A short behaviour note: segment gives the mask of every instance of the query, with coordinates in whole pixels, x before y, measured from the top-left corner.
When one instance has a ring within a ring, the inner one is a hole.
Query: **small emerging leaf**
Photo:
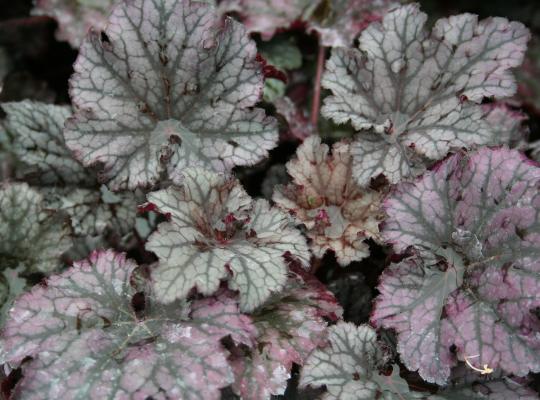
[[[306,226],[311,248],[315,256],[321,258],[329,250],[335,251],[338,262],[343,266],[369,256],[369,249],[364,240],[368,238],[379,240],[378,224],[382,221],[382,211],[380,211],[380,194],[376,191],[360,188],[355,182],[352,176],[352,162],[348,144],[344,142],[335,143],[330,155],[328,145],[322,144],[319,137],[311,136],[298,148],[296,160],[290,161],[287,165],[287,169],[294,182],[284,187],[279,187],[274,194],[273,199],[279,207],[293,213],[298,221]]]

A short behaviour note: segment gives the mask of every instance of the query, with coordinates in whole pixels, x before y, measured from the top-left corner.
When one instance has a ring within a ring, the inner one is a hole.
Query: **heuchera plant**
[[[520,76],[520,91],[513,71],[521,66],[531,34],[523,24],[502,18],[463,14],[440,19],[431,25],[419,5],[380,0],[204,0],[35,0],[31,14],[56,18],[58,40],[67,41],[78,52],[69,81],[55,82],[56,104],[11,97],[0,90],[0,325],[1,396],[6,399],[263,400],[277,399],[384,400],[530,400],[537,399],[540,361],[540,168],[534,159],[538,156],[536,99],[522,88],[530,82],[533,58]],[[0,48],[0,64],[18,69],[18,57]],[[43,17],[28,17],[26,30]]]

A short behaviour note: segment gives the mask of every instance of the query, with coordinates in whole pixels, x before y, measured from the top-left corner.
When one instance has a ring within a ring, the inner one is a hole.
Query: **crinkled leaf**
[[[3,184],[0,190],[0,268],[16,268],[23,265],[26,272],[40,272],[45,273],[53,271],[61,266],[60,256],[70,247],[71,243],[69,236],[69,231],[61,216],[56,213],[45,209],[41,194],[24,183]]]
[[[293,363],[302,365],[311,351],[325,343],[328,323],[323,318],[335,320],[343,312],[331,293],[316,279],[298,271],[289,281],[282,292],[273,296],[251,315],[259,334],[256,345],[248,355],[233,355],[231,361],[236,377],[233,390],[243,398],[253,400],[270,398],[270,395],[280,395],[284,393]]]
[[[321,114],[339,123],[350,121],[357,130],[370,130],[374,132],[360,134],[351,149],[354,160],[354,175],[360,185],[368,184],[370,179],[383,173],[391,183],[417,175],[425,169],[426,158],[436,160],[445,156],[450,149],[493,143],[497,139],[483,117],[483,111],[477,104],[487,97],[503,98],[513,95],[516,89],[515,79],[508,70],[521,64],[529,35],[528,31],[521,23],[509,21],[503,18],[491,18],[478,22],[477,17],[468,13],[437,21],[430,35],[424,27],[427,18],[416,3],[398,8],[386,15],[381,23],[373,23],[361,34],[359,49],[334,49],[321,84],[334,94],[326,98]]]
[[[78,162],[73,157],[70,151],[66,148],[62,132],[64,123],[71,115],[70,107],[53,105],[25,100],[21,102],[4,103],[1,107],[7,115],[3,122],[6,131],[13,139],[12,151],[26,166],[22,172],[17,171],[26,179],[31,179],[42,185],[56,185],[61,184],[86,186],[95,183],[95,177]]]
[[[212,7],[201,3],[178,0],[137,0],[123,3],[114,9],[104,35],[91,31],[83,44],[71,80],[71,96],[76,109],[74,118],[67,123],[65,133],[66,143],[85,165],[100,163],[104,165],[103,178],[109,180],[112,190],[154,184],[166,170],[173,179],[180,180],[185,166],[200,166],[221,171],[229,170],[236,165],[251,165],[264,158],[278,140],[274,119],[265,116],[263,110],[253,107],[262,94],[263,80],[260,64],[256,60],[256,48],[241,25],[229,18],[221,19]]]
[[[106,15],[112,7],[116,0],[37,0],[32,11],[32,15],[47,15],[56,19],[58,23],[58,29],[56,33],[57,40],[68,41],[74,49],[80,46],[86,34],[91,27],[98,29],[105,28],[107,21]]]
[[[309,250],[301,233],[292,227],[289,217],[279,210],[270,207],[266,200],[251,200],[238,181],[228,176],[196,168],[184,170],[185,179],[183,187],[173,187],[149,194],[148,199],[160,212],[170,215],[170,222],[160,224],[157,231],[149,239],[146,248],[156,253],[160,261],[159,265],[153,272],[156,294],[161,301],[168,302],[185,297],[194,286],[203,294],[211,294],[217,290],[222,279],[228,279],[230,288],[239,291],[241,310],[252,310],[264,302],[272,292],[281,290],[286,280],[287,265],[284,255],[289,254],[299,259],[305,266],[309,261]]]
[[[315,14],[312,18],[308,26],[308,30],[312,30],[318,33],[320,38],[320,44],[327,47],[350,47],[359,34],[372,22],[380,20],[384,14],[389,8],[397,3],[391,0],[333,0],[326,1],[328,9],[320,15]]]
[[[24,399],[59,398],[147,398],[220,399],[219,389],[233,382],[232,371],[227,362],[226,352],[218,340],[229,335],[235,342],[250,345],[256,331],[249,318],[240,314],[235,299],[224,291],[216,297],[199,300],[190,305],[182,303],[164,307],[154,303],[151,296],[145,296],[144,315],[134,309],[132,305],[135,289],[131,286],[130,277],[137,264],[112,251],[93,253],[88,261],[80,262],[64,273],[50,278],[46,286],[38,286],[18,299],[12,310],[2,338],[3,359],[16,366],[24,357],[31,356],[32,360],[22,365],[23,378],[16,387],[16,397]]]
[[[327,392],[323,398],[327,399],[352,400],[370,400],[378,398],[391,400],[395,398],[404,399],[422,398],[422,396],[410,392],[407,382],[399,377],[398,368],[394,366],[394,372],[389,376],[385,376],[377,370],[384,364],[385,359],[375,331],[367,325],[356,326],[350,323],[342,322],[329,328],[329,344],[326,348],[313,351],[306,361],[301,373],[300,387],[311,386],[315,387],[325,385]]]
[[[424,379],[441,384],[445,383],[457,359],[464,361],[470,357],[474,365],[484,365],[520,376],[540,369],[540,323],[533,311],[540,306],[540,282],[540,169],[518,152],[504,148],[492,150],[485,148],[469,155],[457,154],[446,160],[415,182],[400,184],[385,202],[387,217],[383,237],[400,253],[412,248],[412,258],[391,267],[384,273],[379,286],[380,294],[371,320],[380,326],[398,331],[400,357],[410,369],[417,370]],[[451,345],[456,347],[455,356],[450,351]]]
[[[330,155],[328,145],[322,144],[319,136],[311,136],[298,148],[297,158],[287,164],[287,170],[293,179],[292,183],[284,187],[278,187],[274,194],[273,199],[278,206],[294,214],[298,222],[306,226],[311,248],[315,256],[320,258],[329,250],[334,251],[339,263],[344,266],[354,261],[361,260],[369,255],[369,249],[364,240],[368,238],[379,239],[378,225],[383,217],[380,208],[381,195],[376,191],[360,188],[355,182],[352,176],[352,162],[348,144],[344,142],[335,143]]]

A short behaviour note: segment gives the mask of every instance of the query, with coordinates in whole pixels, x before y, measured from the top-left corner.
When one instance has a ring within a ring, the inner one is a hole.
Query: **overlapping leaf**
[[[306,266],[309,260],[309,250],[301,233],[292,227],[291,221],[286,214],[270,206],[266,200],[251,200],[238,181],[228,176],[196,168],[184,170],[185,179],[183,187],[173,187],[148,194],[148,200],[161,212],[170,216],[170,222],[160,224],[157,231],[148,239],[147,249],[156,253],[160,261],[159,265],[153,272],[156,295],[163,303],[186,297],[190,290],[195,287],[203,294],[211,294],[217,290],[221,280],[228,279],[230,288],[240,292],[240,305],[243,310],[252,310],[264,302],[272,293],[282,289],[286,281],[287,265],[284,255],[289,254],[298,259]]]
[[[528,146],[527,141],[529,134],[526,123],[528,119],[527,115],[519,111],[511,109],[509,105],[503,103],[494,103],[481,106],[484,111],[486,120],[495,134],[496,139],[494,144],[505,144],[511,148],[515,148],[521,150],[525,150]]]
[[[71,111],[69,107],[52,105],[25,100],[21,102],[5,103],[1,106],[6,115],[2,125],[13,139],[13,145],[11,150],[19,160],[26,164],[26,168],[22,171],[17,171],[21,177],[41,185],[78,185],[85,186],[92,185],[95,181],[95,177],[78,162],[73,157],[70,151],[66,147],[62,133],[65,120],[71,116]]]
[[[177,303],[172,306],[155,305],[151,296],[145,296],[144,311],[133,309],[135,290],[129,281],[136,264],[111,251],[94,253],[88,260],[81,262],[62,274],[50,278],[46,286],[38,286],[17,300],[2,336],[3,359],[15,366],[28,355],[34,358],[22,366],[23,377],[15,389],[17,397],[27,399],[60,398],[147,398],[220,399],[219,389],[232,383],[233,375],[226,358],[227,354],[218,340],[230,335],[234,342],[250,346],[256,331],[249,318],[240,314],[235,299],[223,291],[216,297],[204,299],[191,304]]]
[[[56,33],[57,40],[68,41],[74,49],[79,47],[88,31],[92,27],[99,30],[105,28],[107,21],[106,17],[116,0],[37,0],[32,11],[32,15],[47,15],[56,19],[58,23],[58,29]]]
[[[385,364],[385,357],[374,330],[366,325],[356,326],[350,323],[342,322],[329,328],[329,344],[326,348],[313,351],[303,368],[299,386],[320,386],[325,385],[327,390],[323,399],[356,400],[371,400],[376,398],[389,399],[397,398],[404,399],[422,398],[422,396],[411,393],[407,384],[399,375],[397,367],[394,367],[394,372],[388,377],[378,371]]]
[[[284,187],[278,187],[272,198],[278,206],[294,214],[298,222],[306,226],[311,248],[316,257],[320,258],[329,250],[334,251],[339,263],[344,266],[352,262],[369,256],[369,249],[364,240],[368,238],[379,239],[378,225],[383,217],[380,208],[381,195],[376,191],[360,188],[355,182],[352,176],[352,162],[348,143],[342,142],[335,144],[330,155],[328,145],[322,144],[319,136],[311,136],[297,150],[297,159],[287,163],[287,170],[293,179],[292,183]]]
[[[70,246],[69,231],[59,215],[51,211],[45,209],[41,194],[24,183],[3,184],[0,190],[0,260],[1,268],[16,268],[23,265],[27,271],[47,273],[52,271],[61,266],[60,257]]]
[[[221,6],[225,11],[233,11],[239,13],[249,32],[260,32],[262,37],[267,40],[271,38],[277,30],[288,28],[296,22],[301,21],[306,23],[308,32],[315,31],[320,35],[321,45],[333,47],[349,47],[361,31],[366,27],[368,23],[379,19],[392,3],[388,0],[324,0],[320,1],[298,0],[289,1],[273,0],[224,0]]]
[[[76,109],[75,116],[67,125],[65,135],[67,144],[85,165],[103,163],[103,178],[109,180],[113,189],[152,185],[167,171],[173,179],[180,180],[185,166],[200,166],[221,171],[229,170],[236,165],[251,165],[261,160],[276,143],[277,133],[274,120],[265,116],[263,110],[253,108],[262,93],[263,80],[254,42],[249,39],[243,27],[229,18],[221,19],[212,7],[202,3],[179,0],[137,0],[123,3],[114,9],[104,35],[91,31],[82,46],[71,81],[71,96]]]
[[[378,325],[396,329],[399,338],[398,349],[407,368],[418,370],[423,379],[441,384],[445,383],[457,359],[520,376],[540,369],[540,323],[534,311],[539,305],[540,263],[540,169],[518,152],[504,148],[493,150],[485,148],[469,155],[457,154],[446,160],[415,182],[400,184],[384,204],[388,217],[382,236],[400,253],[412,249],[413,257],[391,266],[382,276],[379,287],[380,294],[371,320]]]
[[[530,32],[520,23],[510,22],[503,18],[491,18],[478,22],[477,16],[464,14],[437,21],[430,35],[424,27],[428,16],[420,11],[418,4],[410,4],[388,12],[381,23],[373,23],[361,34],[359,49],[334,49],[321,83],[334,94],[326,99],[321,114],[337,123],[351,122],[355,129],[371,131],[360,133],[351,150],[354,160],[354,175],[360,185],[367,185],[372,177],[384,174],[391,183],[418,175],[425,169],[426,159],[436,160],[445,156],[450,149],[487,144],[497,140],[489,126],[483,119],[483,112],[477,104],[487,97],[502,98],[513,95],[517,87],[509,69],[521,64]]]
[[[279,395],[285,392],[293,363],[302,365],[311,351],[325,343],[327,332],[327,324],[324,318],[334,320],[341,316],[342,310],[333,296],[320,282],[298,270],[290,279],[282,292],[273,296],[261,307],[252,314],[253,321],[259,333],[257,340],[258,345],[245,355],[240,351],[232,357],[231,361],[236,377],[233,390],[243,398],[252,400],[267,399],[272,395]]]

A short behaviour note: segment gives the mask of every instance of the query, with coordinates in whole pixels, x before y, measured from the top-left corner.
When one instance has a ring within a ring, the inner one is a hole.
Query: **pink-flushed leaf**
[[[301,141],[315,134],[315,128],[302,108],[298,107],[288,96],[274,100],[274,104],[276,108],[276,112],[282,116],[286,121],[288,125],[288,128],[282,136],[287,139],[297,140]]]
[[[354,41],[358,36],[370,23],[381,20],[383,16],[388,10],[397,5],[397,2],[390,0],[333,0],[328,2],[328,9],[324,16],[311,17],[308,27],[308,31],[315,31],[319,35],[320,45],[327,47],[349,47],[353,45]]]
[[[58,29],[56,33],[57,40],[68,41],[72,47],[77,48],[80,46],[85,36],[90,28],[94,28],[99,30],[105,28],[107,21],[106,17],[116,0],[36,0],[35,5],[31,12],[34,15],[46,15],[55,18],[58,23]]]
[[[305,239],[293,226],[288,215],[276,208],[272,208],[265,199],[252,200],[237,180],[229,176],[197,168],[184,169],[185,180],[183,186],[150,193],[147,200],[161,212],[170,216],[170,221],[160,224],[157,231],[149,238],[146,248],[156,254],[161,262],[153,272],[154,286],[157,298],[166,303],[186,297],[192,288],[196,287],[200,293],[207,295],[214,293],[223,279],[227,279],[230,288],[239,291],[241,310],[250,311],[260,305],[274,292],[281,291],[286,281],[288,265],[284,255],[291,255],[300,260],[304,266],[308,264],[310,255]]]
[[[311,351],[324,344],[327,337],[327,323],[325,319],[335,320],[342,315],[342,310],[333,296],[317,279],[298,269],[290,278],[284,290],[271,298],[251,315],[259,334],[256,345],[247,355],[239,350],[230,358],[236,377],[233,390],[244,399],[259,400],[269,399],[271,395],[281,395],[285,392],[293,363],[302,365]]]
[[[294,181],[290,184],[276,189],[273,199],[279,207],[293,214],[298,222],[306,226],[311,248],[315,256],[321,258],[329,250],[334,251],[340,265],[345,266],[354,261],[361,260],[369,255],[369,247],[364,241],[369,238],[380,240],[378,226],[382,219],[382,212],[380,208],[381,195],[376,191],[359,187],[353,178],[350,145],[346,142],[338,142],[333,146],[331,154],[328,146],[321,143],[319,136],[311,136],[297,149],[297,158],[287,163],[287,169]]]
[[[520,23],[509,21],[503,18],[490,18],[479,22],[475,15],[464,14],[437,21],[431,33],[424,28],[428,16],[420,11],[418,4],[410,4],[396,9],[385,15],[382,23],[373,23],[361,33],[359,49],[333,49],[331,57],[327,63],[322,85],[334,94],[325,99],[321,114],[339,124],[350,121],[355,129],[371,131],[360,133],[351,150],[354,161],[354,175],[360,185],[367,185],[373,177],[383,174],[392,183],[418,175],[425,170],[427,160],[437,160],[443,157],[453,148],[470,147],[498,142],[493,131],[483,118],[484,114],[478,105],[485,97],[502,98],[512,96],[516,90],[516,82],[509,69],[521,64],[530,32]]]
[[[398,334],[398,349],[405,364],[429,381],[444,384],[457,360],[471,360],[474,364],[520,376],[540,370],[540,322],[533,311],[540,306],[540,222],[540,168],[517,151],[504,148],[494,149],[485,148],[470,154],[459,153],[442,162],[414,182],[399,184],[385,202],[387,217],[382,236],[398,253],[409,252],[412,256],[388,269],[381,278],[379,289],[381,293],[376,302],[371,321],[377,325],[395,329]]]
[[[95,185],[96,180],[95,175],[91,171],[84,168],[81,163],[75,160],[65,144],[62,132],[66,120],[72,115],[70,107],[53,105],[26,100],[19,102],[2,103],[1,109],[7,114],[2,124],[9,136],[13,138],[12,152],[16,155],[17,159],[24,163],[24,167],[17,171],[17,175],[26,180],[41,185],[77,185],[84,186]]]
[[[70,232],[62,216],[51,210],[46,209],[43,197],[38,191],[30,187],[25,183],[6,183],[0,186],[0,269],[23,267],[25,273],[39,272],[44,273],[49,273],[61,267],[62,263],[60,257],[71,245]]]
[[[322,1],[300,0],[226,0],[221,3],[222,10],[236,12],[240,15],[249,32],[259,32],[264,40],[269,40],[279,29],[286,29],[298,22],[305,23],[308,33],[315,32],[320,36],[321,45],[327,47],[349,47],[364,28],[371,22],[380,20],[385,11],[389,9],[393,2],[389,0],[334,0]]]
[[[16,301],[2,335],[2,360],[16,366],[29,355],[33,359],[22,363],[22,378],[15,388],[15,398],[30,399],[47,399],[51,398],[74,399],[90,398],[141,399],[149,398],[220,399],[220,388],[233,383],[233,374],[227,360],[227,353],[219,341],[229,335],[234,342],[251,346],[257,331],[250,318],[239,313],[236,299],[229,292],[221,291],[211,298],[165,306],[155,303],[153,297],[147,293],[144,298],[144,311],[133,307],[136,291],[131,282],[131,276],[137,265],[120,254],[110,251],[100,251],[92,254],[88,260],[79,262],[60,275],[50,277],[45,286],[37,286]]]
[[[121,3],[113,11],[104,34],[92,30],[83,44],[70,83],[75,116],[67,122],[64,134],[68,145],[85,165],[103,164],[102,178],[108,180],[113,190],[151,185],[167,174],[176,181],[181,181],[184,167],[198,166],[226,172],[237,165],[252,165],[264,158],[277,142],[277,131],[274,118],[266,117],[262,109],[253,108],[262,95],[263,79],[260,63],[256,61],[256,45],[248,37],[243,26],[227,17],[223,20],[210,5],[186,0],[135,0]]]
[[[310,15],[317,6],[317,1],[307,0],[224,0],[221,4],[222,10],[230,12],[236,12],[240,14],[243,22],[249,32],[259,32],[265,41],[271,39],[277,29],[289,28],[295,21],[302,20],[304,15]]]
[[[352,323],[341,322],[329,328],[328,346],[322,349],[316,349],[309,356],[301,372],[300,387],[308,386],[317,387],[325,385],[327,391],[322,398],[326,400],[358,400],[387,399],[424,399],[428,396],[411,392],[406,381],[399,377],[399,368],[394,365],[392,374],[387,376],[378,371],[387,361],[381,346],[377,341],[377,334],[372,328],[366,325],[356,326]]]

